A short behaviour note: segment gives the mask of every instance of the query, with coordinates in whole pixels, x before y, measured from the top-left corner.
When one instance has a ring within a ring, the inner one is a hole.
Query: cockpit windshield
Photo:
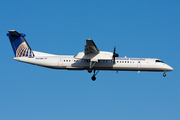
[[[160,60],[156,60],[155,62],[157,62],[164,63],[164,62]]]

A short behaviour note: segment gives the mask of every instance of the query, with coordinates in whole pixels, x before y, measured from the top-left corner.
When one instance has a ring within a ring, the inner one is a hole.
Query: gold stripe
[[[19,58],[23,49],[23,47],[20,47],[19,52],[18,50],[19,54],[18,52],[18,56]]]
[[[22,51],[21,56],[22,57],[26,48],[25,47]]]
[[[25,55],[26,57],[27,51],[28,49],[26,48],[24,57]]]
[[[21,52],[22,48],[20,47],[18,50],[18,51],[17,55],[18,57]]]
[[[18,48],[16,54],[18,57],[21,52],[22,50],[22,46],[23,42]]]

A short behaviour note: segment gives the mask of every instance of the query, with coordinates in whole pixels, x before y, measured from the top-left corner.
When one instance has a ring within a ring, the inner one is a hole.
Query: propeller
[[[114,51],[116,51],[116,47],[114,47],[113,56],[113,63],[115,63],[115,57],[116,57],[120,56]]]

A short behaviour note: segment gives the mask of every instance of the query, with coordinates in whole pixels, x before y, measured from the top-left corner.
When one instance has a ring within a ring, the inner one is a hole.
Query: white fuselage
[[[86,45],[84,46],[84,50],[83,52],[79,52],[78,54],[74,56],[62,55],[57,55],[49,54],[41,52],[33,51],[28,44],[24,37],[27,35],[18,32],[14,30],[9,30],[7,34],[7,36],[8,36],[14,52],[15,57],[12,59],[19,61],[27,63],[45,67],[56,69],[78,70],[87,70],[90,74],[93,70],[93,75],[91,78],[93,81],[96,80],[96,76],[99,71],[99,70],[126,71],[162,71],[164,72],[163,76],[165,77],[166,75],[166,71],[173,71],[173,68],[159,60],[160,59],[144,58],[118,58],[119,55],[116,52],[116,48],[115,46],[113,52],[101,51],[98,48],[95,44],[93,40],[89,39],[86,39]]]
[[[95,64],[92,68],[92,70],[112,70],[119,71],[123,70],[128,71],[172,71],[173,69],[173,68],[159,60],[160,59],[144,58],[116,58],[114,64],[112,60],[100,60],[97,62]],[[90,65],[90,61],[89,60],[81,59],[75,59],[74,56],[70,56],[56,55],[48,54],[37,52],[34,51],[35,55],[36,53],[35,57],[31,58],[25,57],[14,57],[15,60],[23,62],[41,66],[50,68],[59,69],[78,70],[88,70]]]

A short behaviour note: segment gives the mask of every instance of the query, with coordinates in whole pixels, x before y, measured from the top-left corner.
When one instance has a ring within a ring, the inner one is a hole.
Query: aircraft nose
[[[168,64],[167,70],[169,71],[173,71],[174,69],[170,66]]]
[[[170,71],[173,71],[174,70],[171,66],[170,69]]]

